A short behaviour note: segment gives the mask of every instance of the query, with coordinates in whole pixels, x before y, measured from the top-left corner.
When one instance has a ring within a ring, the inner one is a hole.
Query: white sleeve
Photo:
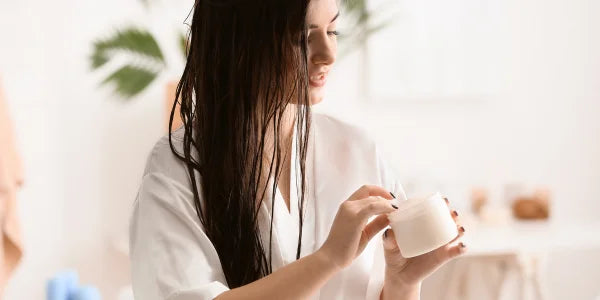
[[[375,243],[374,252],[374,259],[367,289],[366,300],[379,300],[381,292],[384,285],[385,269],[385,262],[382,238],[383,230],[371,240]],[[382,186],[392,192],[399,201],[407,200],[405,192],[399,180],[397,175],[382,155],[378,152],[377,154],[378,164]]]
[[[135,299],[146,300],[197,300],[212,299],[228,289],[216,250],[204,232],[196,213],[190,190],[160,173],[150,173],[145,175],[138,193],[130,223],[130,254],[133,290]]]

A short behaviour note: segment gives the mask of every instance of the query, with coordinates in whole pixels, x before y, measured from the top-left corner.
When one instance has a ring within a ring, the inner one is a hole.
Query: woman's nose
[[[312,64],[319,65],[330,65],[335,62],[336,54],[336,47],[337,47],[335,39],[330,37],[326,34],[319,34],[318,37],[313,40],[309,48],[310,54],[310,60]]]

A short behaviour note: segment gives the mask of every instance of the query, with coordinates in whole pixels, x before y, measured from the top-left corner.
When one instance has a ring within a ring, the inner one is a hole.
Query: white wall
[[[180,28],[191,6],[189,1],[179,1],[168,6],[161,2],[148,16],[138,1],[32,1],[0,1],[0,71],[17,130],[18,141],[25,165],[26,183],[19,195],[19,205],[25,240],[25,257],[6,291],[6,299],[44,299],[45,281],[58,271],[65,269],[76,269],[80,274],[82,282],[99,286],[105,299],[114,299],[118,289],[129,281],[127,257],[112,244],[126,232],[130,206],[134,198],[148,151],[162,134],[163,90],[166,81],[174,79],[183,62],[179,61],[177,44],[174,34]],[[91,52],[91,41],[96,37],[108,34],[115,25],[147,23],[159,37],[167,40],[166,55],[171,67],[167,74],[157,80],[157,84],[143,95],[129,103],[122,102],[105,89],[96,88],[103,75],[89,72],[88,56]]]
[[[0,71],[16,125],[20,148],[25,162],[27,181],[19,197],[26,248],[26,256],[6,292],[6,299],[42,299],[46,279],[59,270],[73,268],[79,271],[83,281],[100,287],[106,299],[113,299],[119,287],[128,282],[127,258],[112,245],[126,230],[127,218],[148,150],[162,133],[162,90],[164,82],[175,77],[179,68],[176,47],[165,49],[173,67],[156,85],[135,101],[123,104],[105,90],[96,88],[101,76],[88,71],[87,60],[91,40],[115,24],[127,24],[142,20],[167,41],[187,14],[190,1],[171,1],[146,17],[136,1],[23,1],[0,1]],[[510,0],[500,5],[502,28],[498,36],[500,68],[497,74],[500,90],[494,97],[478,102],[419,103],[398,101],[390,104],[357,101],[356,94],[358,71],[352,56],[342,61],[330,82],[330,98],[318,108],[367,127],[382,144],[389,158],[407,181],[422,178],[437,179],[460,205],[470,184],[484,184],[498,193],[504,183],[518,181],[549,185],[553,190],[555,216],[567,221],[576,218],[598,218],[600,203],[594,195],[600,194],[600,120],[600,25],[595,13],[600,11],[599,2],[591,0],[528,0],[524,1]],[[573,280],[579,278],[568,265],[561,265],[556,276]],[[566,297],[569,293],[568,287],[558,287],[554,294]],[[578,261],[599,260],[598,255],[588,253]],[[588,269],[587,276],[600,275]]]

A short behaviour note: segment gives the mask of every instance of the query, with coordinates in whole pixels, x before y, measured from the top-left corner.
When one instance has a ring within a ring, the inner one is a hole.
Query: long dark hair
[[[265,249],[271,254],[273,213],[270,220],[269,245],[263,245],[259,228],[258,213],[267,189],[261,186],[261,174],[273,175],[271,202],[273,208],[278,179],[282,169],[281,123],[287,106],[295,103],[296,149],[302,182],[298,188],[300,222],[296,257],[300,258],[305,191],[305,164],[311,120],[308,90],[307,46],[305,17],[309,0],[268,0],[256,1],[196,0],[188,43],[187,63],[177,88],[169,125],[171,133],[176,106],[180,104],[180,115],[184,126],[183,153],[176,151],[169,135],[171,150],[186,166],[190,177],[196,211],[204,230],[216,249],[229,287],[234,288],[250,283],[272,272],[271,256],[267,257]],[[198,190],[195,171],[199,171],[201,183],[201,195]],[[265,148],[266,139],[273,140],[272,147]],[[265,153],[270,158],[263,170]]]

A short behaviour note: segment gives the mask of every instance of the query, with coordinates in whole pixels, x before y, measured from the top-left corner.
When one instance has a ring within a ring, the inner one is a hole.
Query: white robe
[[[216,250],[204,232],[196,213],[188,175],[183,163],[172,154],[167,135],[157,142],[149,156],[130,222],[130,255],[132,271],[132,282],[135,299],[144,300],[166,299],[173,300],[191,300],[212,299],[228,289]],[[372,139],[363,131],[354,126],[322,114],[313,113],[306,163],[307,190],[301,254],[305,256],[317,250],[325,241],[340,204],[362,185],[373,184],[381,186],[392,192],[400,198],[405,198],[403,189],[385,163]],[[384,264],[381,231],[369,244],[362,254],[347,268],[335,274],[311,299],[378,299],[383,283]],[[282,266],[295,260],[298,232],[298,202],[295,183],[299,176],[299,168],[293,164],[291,175],[289,212],[278,189],[276,193],[273,226],[272,262],[274,272]],[[270,198],[271,193],[267,193],[259,213],[261,233],[264,245],[268,245],[269,221],[272,210]],[[174,143],[181,154],[181,129],[174,133]],[[295,144],[293,144],[292,162],[296,162]]]

